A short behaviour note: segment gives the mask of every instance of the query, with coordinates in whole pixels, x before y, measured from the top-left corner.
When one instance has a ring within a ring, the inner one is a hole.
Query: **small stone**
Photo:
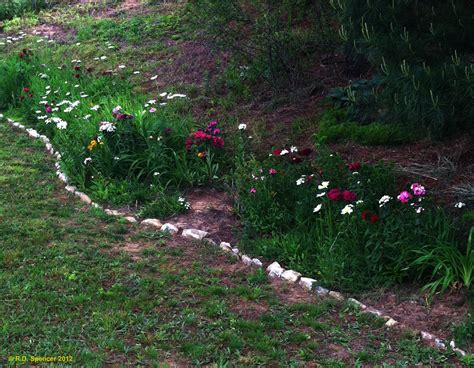
[[[420,333],[422,340],[426,341],[430,341],[434,340],[434,336],[429,333],[424,331],[420,331]]]
[[[92,201],[89,196],[88,196],[84,193],[76,191],[74,194],[79,197],[79,199],[87,204],[92,204]]]
[[[69,186],[69,185],[65,187],[65,190],[71,193],[73,193],[78,189],[74,186]]]
[[[315,289],[316,294],[320,295],[321,296],[325,296],[329,294],[329,290],[320,286],[316,286]]]
[[[455,347],[456,349],[455,343],[454,339],[453,341],[452,339],[449,344],[450,347],[454,349]]]
[[[301,273],[299,273],[293,270],[286,270],[281,274],[281,278],[282,278],[287,281],[292,283],[296,283],[301,276]]]
[[[154,219],[150,218],[151,219],[146,219],[141,222],[141,225],[146,226],[154,227],[159,228],[163,227],[162,226],[161,222],[157,219]]]
[[[53,147],[51,143],[46,143],[45,146],[47,151],[52,151],[50,150],[54,148]]]
[[[220,248],[225,252],[227,252],[232,253],[232,249],[229,243],[225,242],[221,242],[219,245]]]
[[[344,300],[344,296],[341,293],[333,291],[329,291],[329,296],[337,300],[342,301]]]
[[[32,129],[27,129],[28,135],[33,138],[39,138],[40,135],[39,134],[36,130]]]
[[[204,239],[208,234],[207,232],[201,230],[195,229],[184,229],[182,235],[185,238],[191,239],[200,240]]]
[[[368,307],[365,311],[368,313],[375,315],[382,318],[383,314],[381,311],[371,307]]]
[[[123,214],[116,210],[105,209],[104,212],[109,215],[112,216],[123,216]]]
[[[261,267],[263,266],[263,263],[257,258],[253,258],[252,261],[252,263],[254,266]]]
[[[278,262],[274,262],[268,266],[266,270],[268,273],[270,277],[280,277],[285,270],[282,268]]]
[[[93,206],[93,207],[98,209],[102,209],[102,206],[94,202],[93,201],[91,205]]]
[[[446,349],[446,345],[444,341],[438,338],[435,338],[435,344],[436,348],[441,349]]]
[[[249,256],[245,255],[241,255],[243,256],[241,258],[243,263],[248,266],[252,265],[252,260]]]
[[[217,243],[213,240],[209,238],[205,238],[204,237],[203,242],[208,244],[209,245],[213,246],[217,246]]]
[[[232,252],[237,255],[239,255],[239,253],[240,253],[238,248],[236,247],[237,248],[232,248]]]
[[[161,228],[161,231],[166,232],[173,234],[179,233],[177,232],[179,231],[178,228],[174,225],[169,223],[165,223]]]
[[[367,307],[366,305],[357,300],[353,298],[348,298],[347,301],[351,304],[361,309],[366,309]]]
[[[45,144],[49,144],[50,141],[48,137],[44,135],[40,135],[39,137]]]
[[[399,323],[395,320],[391,318],[389,318],[385,324],[388,327],[392,327],[398,324]]]
[[[137,220],[133,217],[131,216],[128,216],[124,217],[125,220],[131,223],[137,223]]]
[[[67,184],[68,182],[68,178],[64,173],[60,172],[58,175],[58,178],[63,182]]]
[[[305,277],[301,277],[298,283],[299,283],[299,285],[307,289],[308,290],[312,290],[313,286],[317,283],[317,280],[310,278]]]
[[[467,353],[464,351],[458,348],[453,348],[453,351],[459,354],[464,357]]]

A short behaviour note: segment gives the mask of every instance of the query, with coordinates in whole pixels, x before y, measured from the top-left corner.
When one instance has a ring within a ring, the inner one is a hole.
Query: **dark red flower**
[[[280,156],[280,155],[282,151],[281,149],[274,149],[276,150],[272,151],[272,155],[275,156]]]
[[[20,53],[17,55],[21,58],[19,59],[23,59],[24,55],[23,53]]]
[[[369,216],[373,215],[371,213],[371,211],[366,210],[362,212],[361,217],[363,221],[364,221],[368,220]]]
[[[80,74],[76,74],[73,76],[77,79],[81,78],[80,77]]]
[[[328,198],[333,201],[336,201],[340,199],[342,194],[340,189],[338,188],[332,188],[327,194]]]
[[[352,172],[359,170],[361,168],[361,164],[358,162],[352,162],[354,163],[349,163],[348,166],[349,170]]]
[[[79,66],[75,66],[74,69],[76,71],[78,71],[82,68]]]
[[[345,191],[342,193],[343,199],[347,202],[352,202],[357,200],[357,197],[355,193],[350,191]]]
[[[370,222],[373,224],[377,223],[380,219],[381,218],[377,215],[375,214],[371,214],[373,215],[370,218]]]
[[[27,93],[30,92],[30,89],[26,87],[24,87],[23,90],[23,92]]]
[[[305,148],[301,150],[297,153],[302,156],[306,156],[310,155],[313,151],[313,150],[309,148]]]

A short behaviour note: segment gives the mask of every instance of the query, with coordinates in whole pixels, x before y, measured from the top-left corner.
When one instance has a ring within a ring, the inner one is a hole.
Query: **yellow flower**
[[[198,152],[197,156],[202,159],[203,158],[207,155],[206,154],[205,152]]]
[[[94,139],[92,140],[91,140],[87,148],[90,152],[91,151],[96,147],[97,143],[98,142]]]

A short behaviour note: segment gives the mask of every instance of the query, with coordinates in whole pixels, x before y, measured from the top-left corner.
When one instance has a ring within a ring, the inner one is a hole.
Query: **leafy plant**
[[[430,291],[431,297],[438,291],[443,292],[457,283],[459,283],[468,289],[470,289],[474,274],[474,249],[471,247],[474,239],[474,226],[470,231],[465,252],[462,252],[455,244],[443,242],[439,242],[425,246],[421,249],[414,252],[420,256],[413,262],[413,266],[416,266],[420,272],[427,270],[431,270],[431,278],[435,280],[425,285],[423,289]]]

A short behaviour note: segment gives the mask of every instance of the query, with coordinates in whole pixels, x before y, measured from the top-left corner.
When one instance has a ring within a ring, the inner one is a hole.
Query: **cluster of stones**
[[[54,149],[48,137],[40,134],[35,130],[27,127],[10,119],[6,119],[11,126],[27,132],[30,137],[41,140],[45,145],[47,151],[56,158],[56,174],[61,181],[66,184],[65,190],[72,194],[76,195],[80,200],[88,205],[103,209],[106,214],[113,216],[120,217],[131,223],[138,224],[145,227],[152,227],[176,236],[180,231],[176,226],[170,223],[163,224],[157,219],[145,219],[140,222],[133,216],[129,216],[116,210],[106,209],[94,202],[84,193],[76,190],[77,188],[68,184],[68,177],[60,169],[59,161],[61,157],[60,153]],[[390,328],[396,326],[406,329],[410,329],[381,311],[368,306],[353,298],[345,298],[341,293],[329,290],[318,285],[318,281],[312,278],[304,277],[299,273],[293,270],[286,270],[277,262],[273,262],[266,268],[269,278],[280,278],[292,284],[297,284],[302,287],[311,292],[315,292],[318,296],[330,297],[339,301],[346,301],[363,312],[374,315],[385,320],[385,326]],[[191,228],[182,230],[181,235],[184,238],[197,241],[202,241],[213,246],[217,246],[224,252],[232,256],[237,258],[247,266],[263,267],[263,263],[257,258],[252,258],[249,256],[241,253],[237,247],[232,247],[230,243],[224,242],[217,243],[208,237],[208,232],[201,230]],[[447,349],[447,342],[425,331],[418,331],[419,335],[424,342],[439,349]],[[462,356],[466,355],[466,352],[456,347],[454,341],[450,341],[449,346],[456,352]],[[0,113],[0,121],[4,118]]]

